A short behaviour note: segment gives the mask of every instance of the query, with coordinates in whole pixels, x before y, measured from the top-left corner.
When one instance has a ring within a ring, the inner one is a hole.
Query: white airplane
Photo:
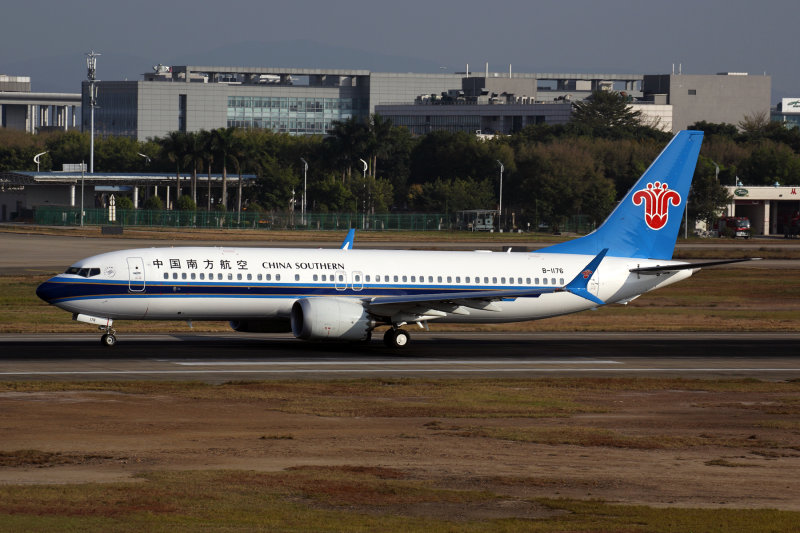
[[[699,131],[683,131],[677,134],[596,232],[530,253],[365,250],[353,249],[353,229],[339,249],[308,249],[201,247],[150,248],[110,252],[83,259],[36,288],[38,297],[73,314],[73,320],[98,325],[104,332],[100,342],[112,347],[116,342],[113,320],[227,320],[237,332],[292,332],[297,338],[314,341],[368,341],[376,327],[388,326],[383,339],[388,346],[398,348],[407,345],[411,336],[402,326],[414,323],[426,328],[428,322],[491,323],[526,321],[577,312],[612,303],[627,303],[646,292],[690,277],[699,267],[741,260],[714,261],[690,264],[671,260],[703,136]]]

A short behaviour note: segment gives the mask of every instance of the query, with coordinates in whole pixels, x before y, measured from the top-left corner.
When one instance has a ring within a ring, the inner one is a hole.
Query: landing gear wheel
[[[402,329],[388,329],[384,335],[384,342],[388,347],[397,349],[405,347],[410,342],[410,336],[408,332]]]
[[[104,346],[111,347],[115,345],[116,343],[116,339],[115,335],[108,333],[101,336],[101,344]]]

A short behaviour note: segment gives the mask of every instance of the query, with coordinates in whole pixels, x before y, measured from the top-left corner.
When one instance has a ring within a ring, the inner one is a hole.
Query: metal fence
[[[242,212],[198,211],[126,210],[116,209],[116,221],[109,221],[109,209],[84,209],[83,225],[116,225],[136,227],[173,227],[263,229],[330,230],[345,230],[351,228],[380,231],[395,230],[434,231],[452,229],[452,217],[444,214],[379,214],[369,215],[346,213],[317,213],[304,215],[284,213],[262,213]],[[81,208],[53,206],[40,206],[35,209],[34,220],[36,224],[56,226],[77,226],[81,224]]]
[[[84,209],[83,224],[89,226],[167,227],[284,230],[346,230],[350,228],[377,231],[446,231],[459,229],[455,214],[377,214],[369,215],[349,213],[315,213],[306,215],[283,213],[224,212],[218,211],[174,211],[134,209],[128,210],[116,209],[116,221],[109,221],[109,209]],[[81,214],[79,207],[40,206],[34,209],[34,222],[41,225],[60,226],[80,226]],[[585,234],[593,230],[594,226],[586,216],[576,215],[567,218],[557,229],[562,232]],[[549,232],[551,228],[532,223],[530,228],[542,232]]]

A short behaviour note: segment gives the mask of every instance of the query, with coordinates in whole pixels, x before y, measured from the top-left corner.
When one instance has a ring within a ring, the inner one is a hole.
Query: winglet
[[[355,230],[354,228],[351,228],[348,233],[343,242],[340,249],[345,250],[352,249],[354,244]]]
[[[608,251],[608,248],[604,248],[578,275],[564,287],[565,290],[600,305],[605,305],[605,302],[594,295],[588,289],[588,284],[591,278]]]

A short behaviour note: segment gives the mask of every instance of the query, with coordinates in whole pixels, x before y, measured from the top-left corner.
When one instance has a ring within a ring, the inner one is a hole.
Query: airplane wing
[[[637,268],[628,270],[632,273],[636,273],[646,275],[655,275],[667,272],[672,272],[681,270],[698,269],[705,267],[749,261],[761,260],[763,258],[744,258],[742,259],[737,259],[719,260],[673,265],[669,265]]]
[[[496,302],[508,299],[514,300],[520,297],[537,297],[543,294],[562,292],[570,292],[600,305],[605,303],[587,290],[589,281],[608,250],[604,249],[571,281],[567,285],[559,287],[499,289],[395,296],[369,298],[364,301],[366,307],[371,313],[382,316],[390,316],[401,314],[410,317],[419,317],[411,320],[426,320],[438,318],[451,314],[469,314],[469,308],[490,311],[501,311],[502,307]]]

